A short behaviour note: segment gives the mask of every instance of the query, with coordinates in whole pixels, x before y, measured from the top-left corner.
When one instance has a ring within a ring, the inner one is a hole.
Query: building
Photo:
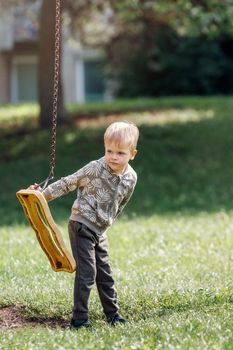
[[[40,0],[27,7],[19,6],[11,10],[1,12],[0,17],[0,103],[15,103],[22,102],[37,101],[38,97],[38,33],[39,29],[38,18],[38,14],[40,10]],[[84,49],[70,37],[66,28],[62,28],[62,57],[61,61],[62,79],[65,103],[82,103],[88,101],[104,100],[109,98],[108,94],[105,88],[102,65],[103,60],[100,52],[88,49]]]

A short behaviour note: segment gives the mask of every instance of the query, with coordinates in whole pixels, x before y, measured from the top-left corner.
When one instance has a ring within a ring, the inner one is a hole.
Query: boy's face
[[[108,166],[112,169],[114,173],[119,174],[117,175],[123,174],[128,164],[129,160],[133,160],[137,152],[137,150],[133,150],[128,147],[129,146],[123,145],[118,145],[113,142],[105,142],[105,159]]]

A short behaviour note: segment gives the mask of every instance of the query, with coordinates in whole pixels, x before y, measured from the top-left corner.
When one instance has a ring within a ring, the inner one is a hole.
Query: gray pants
[[[74,296],[73,319],[88,319],[88,302],[92,286],[96,283],[100,299],[104,312],[107,317],[112,317],[118,312],[117,295],[114,286],[114,282],[109,264],[107,238],[105,235],[99,237],[84,224],[70,220],[68,228],[73,255],[77,265],[74,287]]]

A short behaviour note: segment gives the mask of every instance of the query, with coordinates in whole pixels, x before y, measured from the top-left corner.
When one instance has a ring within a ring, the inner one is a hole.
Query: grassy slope
[[[140,125],[141,134],[138,157],[133,162],[139,176],[138,186],[123,218],[109,231],[110,251],[122,312],[131,322],[123,329],[109,329],[105,324],[96,291],[91,294],[90,315],[94,325],[94,330],[76,333],[61,329],[47,329],[39,326],[35,329],[28,328],[8,331],[1,335],[0,349],[109,349],[232,349],[233,344],[232,299],[232,250],[233,246],[232,229],[232,191],[233,159],[231,146],[233,121],[231,113],[233,103],[231,98],[187,99],[172,100],[163,100],[163,108],[145,112],[124,114],[122,118],[137,121]],[[17,189],[44,178],[47,174],[48,134],[34,130],[31,134],[13,134],[8,131],[0,141],[1,155],[1,207],[0,284],[5,287],[0,289],[0,305],[14,304],[23,306],[25,315],[41,320],[56,318],[68,322],[72,303],[73,275],[53,273],[36,241],[33,233],[26,223],[20,207],[15,198],[15,193]],[[78,130],[71,129],[59,129],[58,140],[57,177],[72,172],[87,161],[102,156],[102,141],[103,127]],[[64,232],[74,194],[50,203],[54,216]]]

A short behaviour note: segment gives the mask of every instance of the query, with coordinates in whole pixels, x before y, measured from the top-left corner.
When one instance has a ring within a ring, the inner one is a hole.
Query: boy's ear
[[[137,152],[136,148],[135,150],[131,151],[131,158],[129,159],[133,160],[135,157],[137,153]]]

